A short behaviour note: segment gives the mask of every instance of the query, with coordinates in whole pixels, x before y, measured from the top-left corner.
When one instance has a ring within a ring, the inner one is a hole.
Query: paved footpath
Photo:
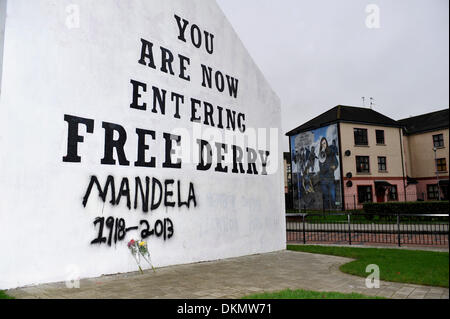
[[[449,299],[449,289],[444,288],[386,282],[381,282],[380,289],[369,289],[365,287],[365,278],[345,274],[337,270],[339,266],[352,260],[342,257],[287,251],[281,251],[272,253],[255,255],[210,262],[173,266],[157,269],[156,273],[146,270],[144,274],[134,273],[122,274],[82,280],[79,289],[67,289],[64,283],[48,284],[6,291],[17,298],[134,298],[142,299],[147,298],[187,299],[208,298],[238,298],[249,294],[287,289],[303,289],[321,291],[337,291],[347,293],[354,292],[391,298],[434,298]]]

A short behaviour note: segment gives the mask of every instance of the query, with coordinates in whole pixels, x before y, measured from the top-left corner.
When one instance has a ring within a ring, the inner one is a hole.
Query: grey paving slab
[[[67,289],[64,283],[47,284],[10,290],[6,293],[18,298],[69,299],[93,299],[130,298],[147,299],[152,298],[183,299],[228,298],[235,299],[249,294],[276,291],[286,289],[301,289],[321,291],[356,292],[368,295],[402,299],[411,298],[448,298],[449,290],[445,288],[386,282],[381,281],[379,289],[368,289],[365,285],[365,278],[345,274],[339,271],[339,266],[352,260],[348,258],[289,251],[281,251],[272,253],[255,255],[210,262],[174,266],[157,269],[156,273],[152,271],[129,273],[81,280],[79,289]]]

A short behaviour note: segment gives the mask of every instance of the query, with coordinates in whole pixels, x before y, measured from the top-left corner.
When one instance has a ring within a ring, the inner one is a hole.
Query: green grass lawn
[[[417,284],[424,285],[445,287],[449,287],[449,252],[443,252],[377,248],[362,248],[323,246],[288,245],[286,249],[295,251],[340,256],[352,258],[356,260],[343,265],[339,268],[342,272],[363,277],[370,275],[364,271],[369,264],[375,264],[379,266],[380,270],[380,279],[387,281]]]
[[[356,293],[350,293],[350,294],[335,292],[324,292],[301,290],[292,290],[288,289],[282,291],[269,293],[265,293],[255,294],[243,297],[242,299],[386,299],[381,297],[367,296]]]
[[[9,296],[4,292],[0,290],[0,299],[14,299],[14,298]]]

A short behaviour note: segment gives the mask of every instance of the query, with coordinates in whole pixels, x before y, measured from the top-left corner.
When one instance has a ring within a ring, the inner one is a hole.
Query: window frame
[[[433,140],[433,146],[437,148],[445,148],[444,137],[442,133],[440,134],[436,134],[432,136]],[[439,143],[439,145],[436,145],[436,143]],[[438,139],[435,138],[437,137]]]
[[[370,174],[370,156],[361,156],[357,155],[355,158],[356,166],[356,172],[362,174]],[[366,165],[367,165],[367,170],[360,170],[361,165],[360,165],[361,163],[358,162],[358,159],[363,159],[361,158],[366,158],[367,160],[367,162],[362,164]]]
[[[399,199],[398,189],[397,185],[393,185],[389,188],[388,195],[388,201],[398,201]],[[391,190],[395,189],[395,191],[394,192]],[[393,196],[394,195],[396,196]]]
[[[427,199],[430,200],[438,200],[439,198],[439,189],[438,184],[427,184]],[[436,196],[434,197],[430,196],[431,194],[435,194]],[[433,188],[432,192],[431,190],[430,192],[430,188]]]
[[[373,198],[374,198],[373,194],[373,190],[372,185],[357,185],[357,191],[358,203],[361,204],[373,202]],[[361,195],[360,190],[360,189],[365,188],[365,200],[363,201],[360,195]],[[368,194],[370,198],[366,198]],[[370,193],[369,191],[370,188]]]
[[[385,131],[383,130],[377,130],[375,131],[376,139],[376,144],[379,145],[385,145]],[[382,141],[379,140],[379,138],[378,133],[382,133]]]
[[[387,157],[385,156],[378,156],[377,160],[378,166],[378,171],[381,172],[387,172]],[[384,163],[380,163],[380,159],[384,159]],[[384,165],[384,169],[380,169],[380,165]]]
[[[435,163],[437,172],[445,172],[447,171],[447,167],[446,158],[437,158]]]
[[[353,129],[354,133],[354,140],[355,146],[367,146],[369,145],[368,138],[368,129],[362,128],[355,128]],[[365,134],[357,134],[357,132],[365,132]],[[360,140],[361,137],[364,137],[365,135],[365,139]]]

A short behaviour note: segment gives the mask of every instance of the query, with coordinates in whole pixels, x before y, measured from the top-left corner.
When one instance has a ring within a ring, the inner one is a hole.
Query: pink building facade
[[[365,202],[414,201],[448,199],[448,109],[424,115],[420,117],[397,121],[371,109],[347,106],[337,106],[286,134],[290,139],[290,146],[292,162],[292,177],[294,208],[344,210],[361,209]],[[333,174],[335,197],[323,194],[330,182],[325,181],[320,170],[313,170],[314,165],[322,167],[320,163],[326,156],[319,144],[309,147],[304,146],[306,140],[311,139],[318,140],[327,140],[327,144],[333,143],[338,154]],[[334,126],[336,127],[336,138],[331,138],[327,132]],[[323,132],[323,137],[317,136],[317,132]],[[308,155],[305,160],[305,150]]]

